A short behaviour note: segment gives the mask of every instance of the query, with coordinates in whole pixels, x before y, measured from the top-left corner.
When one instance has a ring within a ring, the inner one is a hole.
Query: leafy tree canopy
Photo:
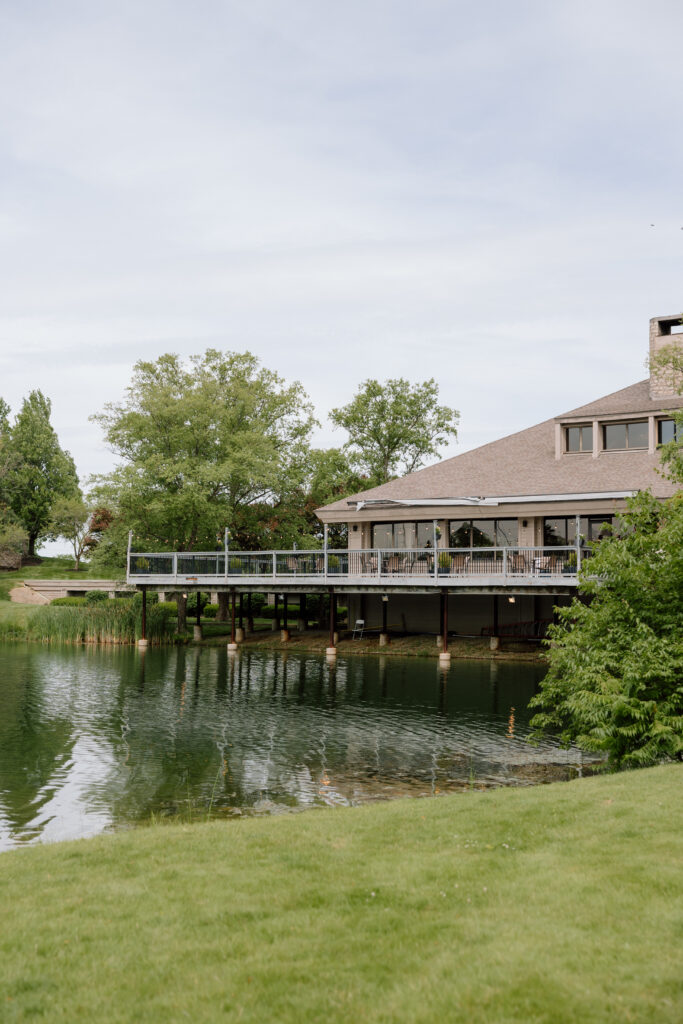
[[[344,448],[351,458],[354,470],[368,479],[366,486],[381,484],[396,476],[412,472],[420,468],[429,457],[438,457],[440,448],[457,435],[458,411],[438,404],[438,385],[433,378],[419,384],[412,385],[402,377],[381,382],[373,379],[366,380],[350,404],[332,410],[330,417],[335,426],[345,429],[350,437]]]
[[[590,603],[575,599],[569,608],[558,609],[559,623],[549,628],[549,671],[531,705],[541,709],[531,722],[538,734],[545,731],[558,732],[564,741],[587,749],[606,752],[615,767],[644,765],[683,754],[683,502],[681,492],[664,504],[645,492],[630,501],[628,513],[620,518],[615,535],[599,542],[582,575],[580,592]]]
[[[13,517],[27,532],[29,541],[28,554],[33,556],[37,540],[46,534],[55,500],[60,497],[79,496],[78,479],[74,463],[69,453],[60,447],[57,435],[50,423],[51,402],[37,389],[26,398],[13,424],[9,425],[7,405],[3,402],[0,407],[1,463],[3,468],[0,489],[3,502]]]
[[[97,495],[101,503],[116,513],[109,537],[122,536],[121,525],[134,530],[138,542],[153,546],[187,550],[214,549],[228,526],[232,532],[232,544],[240,546],[246,521],[263,505],[271,508],[305,476],[309,436],[315,423],[311,406],[299,382],[288,386],[277,374],[262,367],[252,353],[221,352],[211,349],[184,362],[175,354],[166,354],[154,362],[138,361],[124,402],[108,405],[103,413],[92,418],[103,427],[107,442],[123,462],[115,472],[98,480]]]

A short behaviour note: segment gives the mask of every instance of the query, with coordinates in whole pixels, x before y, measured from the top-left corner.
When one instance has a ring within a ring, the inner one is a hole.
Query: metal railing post
[[[177,582],[178,568],[178,558],[177,553],[173,553],[173,569],[174,581]]]
[[[229,548],[229,530],[226,526],[224,533],[224,553],[225,561],[224,572],[224,576],[227,580],[228,574]]]
[[[508,551],[507,547],[503,547],[503,577],[506,578],[507,576],[507,551]]]
[[[277,574],[277,554],[275,550],[273,550],[272,555],[272,574],[274,578]]]

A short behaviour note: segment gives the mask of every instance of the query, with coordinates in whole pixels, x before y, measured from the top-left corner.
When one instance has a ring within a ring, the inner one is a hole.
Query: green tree
[[[438,404],[438,385],[433,378],[419,384],[412,385],[402,377],[381,382],[373,379],[366,380],[352,401],[346,405],[332,410],[330,417],[335,426],[345,429],[350,436],[343,449],[351,458],[354,469],[369,480],[367,486],[381,484],[396,476],[412,472],[420,468],[429,457],[438,457],[441,448],[452,437],[456,437],[459,414],[456,410]]]
[[[68,541],[71,545],[74,557],[74,570],[79,571],[82,558],[90,554],[99,543],[101,530],[106,529],[103,518],[103,510],[95,507],[79,496],[57,498],[53,507],[48,536],[55,540],[61,538]]]
[[[683,491],[664,503],[643,492],[630,501],[628,512],[619,519],[615,534],[597,543],[579,582],[582,600],[575,599],[568,608],[557,609],[559,622],[549,629],[548,673],[531,705],[542,710],[531,720],[537,736],[546,731],[558,733],[564,742],[577,744],[585,749],[605,752],[615,767],[640,766],[683,755],[683,501]]]
[[[0,419],[4,419],[4,449],[7,459],[6,469],[0,485],[4,502],[16,520],[28,533],[28,556],[34,556],[37,541],[45,534],[49,524],[54,503],[58,498],[78,495],[78,479],[74,463],[69,453],[60,447],[57,435],[50,422],[51,402],[37,389],[24,400],[21,410],[12,425],[8,424],[5,403]]]
[[[277,374],[262,367],[251,353],[221,352],[211,349],[185,363],[175,354],[166,354],[154,362],[138,361],[124,402],[108,405],[103,413],[92,418],[103,427],[107,442],[122,461],[118,469],[97,481],[97,498],[115,514],[109,536],[122,542],[127,529],[134,529],[137,542],[157,549],[212,550],[222,541],[224,527],[230,527],[233,546],[240,546],[253,519],[272,513],[282,493],[292,491],[293,481],[304,475],[309,437],[315,422],[310,404],[299,382],[288,386]]]

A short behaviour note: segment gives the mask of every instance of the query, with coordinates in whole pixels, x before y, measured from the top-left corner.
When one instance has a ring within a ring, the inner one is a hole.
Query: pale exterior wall
[[[350,522],[347,524],[348,530],[348,548],[351,550],[359,550],[363,548],[363,531],[359,524]]]

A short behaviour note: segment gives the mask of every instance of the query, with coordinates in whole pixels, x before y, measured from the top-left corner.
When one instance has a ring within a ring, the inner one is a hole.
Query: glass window
[[[573,426],[566,429],[566,450],[571,453],[580,452],[589,452],[593,450],[592,426]]]
[[[606,450],[620,450],[626,448],[626,424],[606,424],[604,427],[604,446]]]
[[[417,541],[415,546],[419,548],[433,547],[434,541],[434,528],[432,522],[417,522]]]
[[[434,540],[434,530],[433,521],[425,521],[421,522],[410,521],[394,523],[379,523],[373,524],[372,533],[372,544],[374,548],[389,549],[410,549],[432,547]]]
[[[553,545],[558,545],[562,546],[567,544],[567,518],[546,518],[544,521],[544,545],[548,546]]]
[[[604,446],[606,450],[642,449],[648,447],[648,425],[647,421],[630,423],[613,423],[604,425]]]
[[[449,524],[449,546],[453,548],[466,547],[471,547],[471,524],[469,520],[452,520]]]
[[[393,548],[393,525],[384,523],[386,524],[373,524],[373,547],[378,548]]]
[[[449,544],[450,548],[473,547],[489,547],[516,546],[518,542],[518,519],[507,519],[451,520],[449,524]]]
[[[663,444],[673,441],[676,437],[676,425],[674,419],[663,419],[658,421],[658,443]]]
[[[589,517],[587,521],[587,526],[583,527],[584,520],[582,520],[582,526],[585,530],[585,536],[586,540],[591,542],[599,540],[611,535],[610,531],[607,527],[611,525],[613,517],[608,515],[597,517]]]
[[[544,519],[544,545],[571,546],[576,545],[576,516],[549,518]],[[605,529],[605,524],[612,524],[613,519],[611,515],[581,517],[579,523],[580,533],[584,541],[595,541],[609,535],[609,531]]]
[[[496,520],[495,535],[496,546],[517,546],[518,542],[518,519],[500,519]]]
[[[646,422],[629,423],[627,426],[627,439],[629,449],[634,448],[648,448],[648,423]]]
[[[472,520],[472,546],[477,547],[491,547],[495,546],[495,520]]]

